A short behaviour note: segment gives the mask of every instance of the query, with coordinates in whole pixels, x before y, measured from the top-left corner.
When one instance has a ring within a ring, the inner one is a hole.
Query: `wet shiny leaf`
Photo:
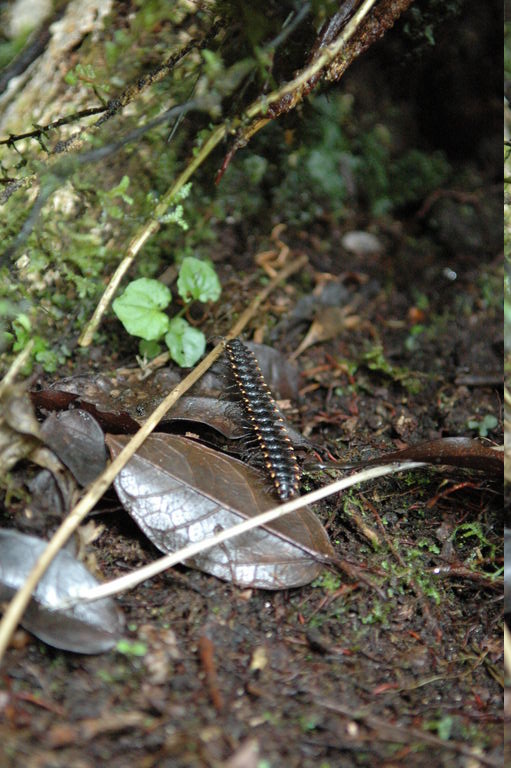
[[[274,506],[277,502],[269,492],[266,480],[255,470],[236,460],[180,436],[153,433],[115,479],[115,487],[122,503],[146,535],[162,552],[169,553],[214,534]],[[322,568],[319,558],[333,554],[326,532],[309,507],[290,514],[264,528],[256,529],[209,550],[186,563],[237,585],[273,589],[282,589],[306,584],[318,576]],[[114,458],[127,442],[127,437],[107,435],[106,442]]]
[[[83,486],[87,485],[95,479],[104,469],[106,465],[106,452],[103,432],[97,421],[90,414],[85,411],[77,409],[49,415],[41,427],[41,433],[45,442],[71,471],[77,481]]]
[[[57,604],[76,595],[79,591],[96,586],[98,582],[90,572],[67,550],[61,549],[38,584],[21,622],[25,628],[50,645],[65,650],[88,654],[100,653],[113,647],[120,636],[123,623],[121,615],[111,599],[99,600],[93,603],[78,605],[67,610],[53,610]],[[0,529],[0,601],[9,601],[23,583],[47,544],[44,540],[12,530]]]

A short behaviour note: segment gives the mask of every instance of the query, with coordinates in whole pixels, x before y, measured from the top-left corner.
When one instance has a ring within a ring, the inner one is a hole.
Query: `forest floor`
[[[338,555],[362,570],[375,587],[326,570],[311,586],[275,592],[239,588],[197,571],[178,567],[118,597],[131,645],[94,657],[56,651],[21,631],[8,651],[1,702],[0,740],[5,766],[90,768],[226,766],[307,768],[374,765],[496,766],[502,763],[501,593],[494,575],[502,564],[500,487],[484,474],[443,467],[387,478],[315,506]],[[354,302],[350,322],[338,321],[329,338],[308,347],[298,358],[301,395],[285,416],[320,448],[343,460],[375,455],[440,436],[485,436],[498,443],[500,428],[484,418],[501,412],[502,323],[499,296],[502,268],[501,258],[482,264],[479,255],[422,240],[419,253],[400,228],[390,231],[379,253],[352,252],[340,258],[342,232],[328,219],[307,231],[289,228],[279,236],[290,246],[290,260],[305,252],[310,265],[271,296],[257,320],[263,330],[267,311],[297,322],[278,324],[268,336],[285,356],[295,350],[310,323],[295,312],[299,299],[328,284],[343,295],[342,306]],[[155,559],[157,553],[111,496],[113,511],[93,517],[104,531],[91,547],[105,580]],[[232,313],[241,311],[255,290],[250,271],[226,238],[219,270]],[[127,362],[102,348],[93,349],[94,371],[107,372]],[[47,535],[47,518],[31,522],[31,532]],[[84,362],[70,363],[64,375],[84,372]],[[410,230],[419,226],[414,218],[402,225]],[[357,370],[348,367],[347,360],[358,360]],[[313,478],[309,488],[330,478]],[[316,320],[327,323],[316,305]]]
[[[16,632],[0,669],[0,768],[355,768],[359,766],[469,768],[503,765],[502,548],[502,480],[482,471],[436,466],[376,480],[313,506],[338,556],[349,567],[341,573],[327,568],[309,586],[273,591],[240,587],[180,565],[115,598],[125,618],[124,641],[109,652],[88,656],[54,649],[22,629]],[[223,287],[221,299],[195,320],[210,340],[225,334],[270,277],[263,269],[307,256],[307,265],[268,296],[244,336],[272,347],[285,361],[294,355],[312,328],[316,340],[295,356],[299,391],[283,396],[282,408],[288,422],[312,442],[321,457],[355,462],[441,437],[474,437],[491,446],[502,444],[503,279],[501,166],[500,65],[493,52],[500,48],[484,30],[499,26],[481,4],[468,3],[446,39],[453,52],[445,67],[439,43],[425,60],[422,81],[415,75],[389,33],[371,65],[343,78],[338,114],[335,91],[328,92],[309,123],[307,103],[275,134],[270,126],[235,157],[219,188],[213,186],[220,153],[196,175],[190,230],[205,228],[198,255],[212,259]],[[70,202],[66,219],[51,199],[34,229],[28,257],[19,253],[11,274],[48,322],[58,342],[55,374],[36,366],[30,385],[34,391],[65,378],[134,371],[137,345],[110,313],[91,348],[79,350],[75,341],[93,291],[111,275],[127,242],[149,213],[111,191],[126,173],[134,199],[165,190],[209,129],[209,115],[179,124],[190,133],[181,144],[167,125],[147,144],[129,145],[109,162],[80,171],[77,200],[61,195],[60,206]],[[109,490],[91,516],[98,536],[85,551],[105,581],[123,575],[161,556]],[[163,36],[170,23],[140,26],[133,39],[144,42],[151,57],[142,66],[128,32],[132,17],[155,3],[120,3],[109,52],[123,51],[112,94],[160,64],[178,42]],[[0,525],[48,538],[61,520],[55,508],[27,504],[27,489],[2,488]],[[175,241],[164,228],[142,250],[136,269],[174,271]],[[103,61],[102,37],[85,31],[84,43],[65,50],[65,61],[50,70],[60,77],[76,64]],[[422,173],[436,179],[435,150],[452,154],[457,171],[430,191],[409,195]],[[93,103],[90,90],[68,85],[49,120]],[[13,241],[36,197],[14,207],[4,237]],[[302,492],[327,484],[338,475],[328,470],[302,477]],[[19,133],[47,119],[21,108]],[[180,77],[155,94],[154,114],[159,114]],[[108,124],[102,142],[124,135],[130,123]],[[408,85],[413,93],[416,134],[405,103]],[[333,204],[316,204],[315,195],[322,184]],[[472,21],[466,39],[459,33],[471,7]],[[309,201],[309,223],[300,225],[303,201]],[[15,470],[24,482],[32,469],[22,462]],[[140,382],[141,397],[161,370]],[[85,91],[85,102],[71,102],[72,89]],[[388,66],[392,56],[403,65],[396,76]],[[338,181],[347,182],[337,209]],[[341,116],[353,108],[358,116],[353,122]],[[498,71],[496,100],[491,74]],[[33,95],[37,106],[46,87]]]

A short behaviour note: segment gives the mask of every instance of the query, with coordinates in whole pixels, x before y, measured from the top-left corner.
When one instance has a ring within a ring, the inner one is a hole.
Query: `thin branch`
[[[130,589],[168,569],[173,566],[237,536],[259,527],[266,525],[290,513],[328,497],[357,484],[402,471],[428,466],[419,462],[403,462],[364,470],[347,478],[342,479],[259,514],[207,538],[189,545],[119,578],[90,589],[57,606],[55,610],[66,609],[79,603],[90,602],[117,594],[125,590]]]
[[[11,259],[19,248],[25,243],[33,230],[41,212],[48,199],[57,189],[61,180],[70,177],[78,166],[102,161],[107,157],[115,153],[127,144],[139,138],[153,128],[170,120],[174,117],[180,117],[195,109],[201,108],[199,103],[195,101],[189,101],[183,104],[175,106],[143,125],[131,131],[117,141],[72,157],[65,157],[53,164],[43,177],[42,184],[31,210],[20,231],[13,242],[0,257],[0,263],[5,263]],[[5,201],[6,191],[0,197],[0,203]]]
[[[223,26],[223,22],[217,20],[201,40],[193,39],[177,52],[172,54],[160,65],[156,69],[133,82],[117,97],[107,103],[105,113],[91,126],[83,129],[64,141],[57,144],[53,150],[54,154],[78,149],[83,145],[84,133],[91,134],[95,132],[106,122],[126,106],[141,95],[146,89],[165,78],[182,58],[195,49],[200,50],[204,48]]]
[[[135,235],[131,240],[127,249],[127,254],[121,262],[112,276],[97,306],[91,319],[85,327],[77,342],[82,346],[89,346],[105,312],[108,308],[123,278],[146,241],[160,229],[160,220],[168,210],[179,191],[211,152],[227,133],[228,128],[227,124],[221,124],[212,134],[202,147],[196,156],[188,165],[161,199],[155,208],[152,216]]]
[[[222,26],[222,22],[218,21],[213,24],[211,28],[202,40],[194,39],[176,53],[172,54],[159,66],[154,70],[130,85],[117,97],[112,99],[104,106],[83,111],[51,123],[47,126],[37,126],[36,130],[17,136],[10,136],[6,139],[0,140],[0,144],[7,144],[14,147],[16,141],[22,138],[39,138],[49,130],[64,124],[76,118],[103,112],[101,117],[94,123],[81,129],[66,140],[57,143],[53,150],[52,155],[79,149],[84,144],[84,134],[93,134],[107,121],[146,90],[147,88],[163,79],[179,61],[187,55],[194,48],[202,49],[217,33]],[[20,189],[28,187],[37,180],[38,174],[34,173],[21,179],[10,181],[0,197],[0,204],[5,203],[13,193]]]
[[[36,126],[34,130],[21,134],[12,134],[6,138],[0,139],[0,145],[5,145],[12,146],[17,142],[29,138],[37,138],[50,132],[63,125],[69,124],[85,117],[91,116],[106,111],[108,107],[102,106],[103,107],[90,108],[82,110],[56,120],[43,126]]]
[[[28,361],[34,345],[35,341],[31,338],[24,348],[17,356],[12,363],[9,369],[0,382],[0,399],[8,387],[12,385],[22,369]]]
[[[114,460],[94,482],[85,494],[60,525],[28,576],[24,584],[10,602],[0,623],[0,661],[1,661],[11,637],[29,602],[32,592],[56,555],[111,484],[116,476],[140,447],[146,438],[155,428],[169,409],[207,370],[223,351],[223,343],[220,343],[167,396],[150,415],[144,424]],[[302,257],[287,266],[258,294],[236,322],[226,338],[233,338],[239,334],[261,305],[281,281],[303,268],[306,262],[306,257]]]

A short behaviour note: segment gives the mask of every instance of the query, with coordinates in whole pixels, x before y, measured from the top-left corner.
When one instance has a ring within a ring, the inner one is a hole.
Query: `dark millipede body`
[[[294,450],[279,412],[254,355],[241,341],[236,339],[227,342],[225,347],[231,370],[242,400],[244,409],[256,436],[264,458],[267,470],[271,477],[279,497],[283,501],[287,500],[298,493],[300,474]]]

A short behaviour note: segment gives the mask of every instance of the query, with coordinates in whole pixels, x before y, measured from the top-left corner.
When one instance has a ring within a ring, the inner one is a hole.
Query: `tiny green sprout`
[[[487,437],[488,433],[498,425],[498,420],[495,416],[491,414],[486,414],[481,420],[473,419],[468,420],[467,424],[468,428],[473,430],[477,430],[481,438]]]
[[[221,285],[214,269],[209,263],[200,260],[194,257],[185,257],[182,263],[177,283],[178,291],[184,301],[198,300],[204,303],[210,301],[217,301],[221,293]]]
[[[449,741],[454,723],[454,718],[450,715],[446,715],[436,720],[426,721],[425,725],[426,729],[437,733],[438,737],[444,741]]]
[[[113,302],[113,311],[131,335],[140,337],[148,341],[159,340],[169,329],[169,318],[163,311],[171,301],[171,294],[167,286],[157,280],[146,278],[141,278],[129,283],[122,295]]]
[[[312,582],[312,587],[319,587],[324,589],[328,592],[335,592],[341,586],[341,581],[339,577],[328,571],[326,571],[322,574]]]
[[[139,356],[144,359],[150,360],[160,354],[161,350],[161,345],[155,340],[148,340],[142,339],[139,343]]]
[[[184,318],[176,317],[170,321],[169,330],[165,336],[165,341],[170,351],[172,359],[176,361],[181,367],[192,367],[203,354],[206,346],[206,341],[203,333],[199,330],[190,326]]]
[[[75,67],[67,72],[64,78],[66,83],[72,86],[76,85],[78,81],[89,84],[94,83],[96,79],[96,73],[94,67],[90,64],[84,64],[78,63]]]
[[[66,357],[70,356],[70,352],[65,344],[61,344],[58,348],[54,349],[49,346],[48,342],[39,335],[33,332],[32,324],[30,318],[24,313],[19,313],[12,322],[13,333],[9,332],[4,332],[3,343],[11,343],[13,352],[19,352],[25,349],[30,341],[32,341],[32,347],[29,360],[23,370],[24,375],[28,375],[32,370],[34,360],[42,365],[43,369],[49,373],[55,372],[60,364],[64,362]]]
[[[126,193],[130,183],[130,176],[124,175],[121,180],[119,184],[106,192],[105,193],[106,197],[113,198],[119,196],[126,204],[131,205],[133,204],[133,198]]]
[[[144,642],[138,641],[133,641],[126,639],[122,639],[117,643],[116,648],[117,652],[122,654],[126,656],[138,657],[142,657],[146,655],[147,651],[147,646]]]

